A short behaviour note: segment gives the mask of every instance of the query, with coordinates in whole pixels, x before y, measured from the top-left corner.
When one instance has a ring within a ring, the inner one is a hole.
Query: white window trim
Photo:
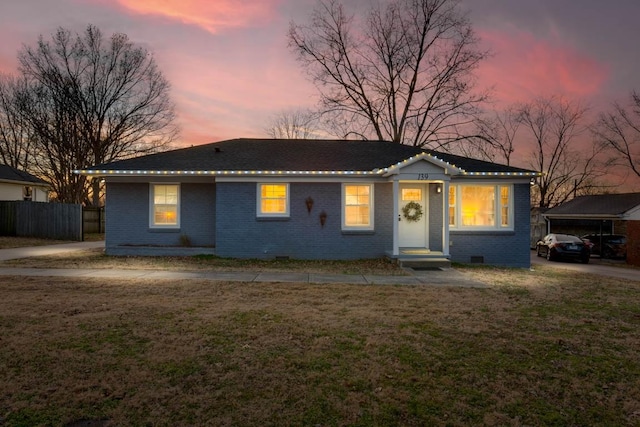
[[[346,183],[342,182],[341,201],[341,226],[343,231],[370,231],[374,230],[375,204],[375,199],[374,194],[375,187],[374,183],[366,182],[367,183],[359,182],[350,182]],[[346,224],[346,194],[345,190],[346,186],[370,186],[369,219],[369,225],[365,226],[355,226]]]
[[[262,218],[286,218],[290,217],[290,186],[288,182],[273,182],[261,182],[257,183],[256,190],[256,216]],[[261,201],[262,203],[262,195],[261,187],[264,185],[286,185],[286,198],[285,205],[286,203],[286,208],[284,213],[263,213],[261,210],[262,206]]]
[[[455,187],[455,225],[449,225],[449,230],[460,231],[512,231],[515,229],[514,220],[514,184],[503,184],[497,183],[493,184],[477,183],[466,183],[464,184],[451,184],[451,187]],[[462,212],[462,191],[459,189],[464,186],[471,186],[492,187],[494,190],[494,209],[495,217],[493,226],[468,226],[462,225],[461,210]],[[508,212],[509,210],[508,226],[502,226],[502,214],[500,192],[501,187],[508,187],[509,191],[509,195]]]
[[[149,186],[149,227],[156,229],[180,229],[181,214],[180,216],[181,206],[181,186],[179,182],[152,182]],[[157,186],[162,186],[163,185],[176,185],[177,187],[176,221],[176,224],[155,224],[154,222],[155,218],[154,214],[155,188]]]

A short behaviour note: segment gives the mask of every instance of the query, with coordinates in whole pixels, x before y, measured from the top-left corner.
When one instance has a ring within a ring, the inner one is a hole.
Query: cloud
[[[119,4],[134,13],[146,15],[156,15],[179,21],[189,25],[196,25],[212,33],[216,33],[226,28],[243,27],[273,19],[276,14],[275,6],[279,4],[282,0],[180,0],[176,1],[166,0],[116,0]]]
[[[537,96],[546,96],[555,94],[585,99],[599,95],[610,75],[609,67],[590,56],[575,49],[555,37],[550,40],[538,39],[529,33],[519,31],[503,32],[487,30],[479,32],[483,43],[491,48],[495,55],[480,67],[478,74],[482,85],[495,86],[497,102],[508,103],[527,101]]]

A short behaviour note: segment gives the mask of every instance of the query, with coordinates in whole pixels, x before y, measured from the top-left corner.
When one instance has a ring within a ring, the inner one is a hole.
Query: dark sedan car
[[[536,248],[538,256],[544,256],[549,260],[569,259],[578,260],[584,263],[588,263],[590,256],[590,248],[583,240],[576,236],[572,235],[551,233],[546,236],[541,240],[537,242]]]
[[[626,258],[626,236],[623,235],[607,234],[601,235],[588,235],[582,236],[582,240],[588,240],[588,243],[591,244],[591,254],[599,255],[603,258]]]

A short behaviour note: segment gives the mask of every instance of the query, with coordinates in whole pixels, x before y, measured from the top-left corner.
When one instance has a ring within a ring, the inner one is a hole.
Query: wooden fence
[[[83,207],[83,229],[85,234],[90,233],[105,233],[105,222],[104,207]]]
[[[64,240],[75,240],[79,241],[83,240],[82,221],[82,206],[78,204],[48,203],[24,201],[0,201],[0,235],[45,238]]]

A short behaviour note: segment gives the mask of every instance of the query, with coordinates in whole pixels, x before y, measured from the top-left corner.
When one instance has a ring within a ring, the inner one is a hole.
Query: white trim
[[[450,238],[449,234],[450,230],[449,221],[449,195],[450,181],[444,181],[443,186],[442,196],[443,218],[443,225],[442,248],[443,256],[447,257],[451,254],[449,252],[450,242]]]
[[[341,229],[344,231],[370,231],[374,230],[375,204],[375,184],[371,182],[360,182],[354,183],[348,182],[350,183],[343,183],[341,187]],[[370,186],[369,197],[369,225],[365,226],[358,226],[346,225],[346,198],[345,187],[348,186]]]
[[[178,182],[149,182],[149,228],[160,229],[179,229],[181,217],[180,213],[181,209],[181,184]],[[155,203],[155,186],[168,186],[174,184],[177,188],[176,218],[176,224],[155,224],[155,213],[154,209]]]
[[[400,215],[398,199],[399,199],[399,181],[396,176],[393,180],[393,206],[393,256],[399,256],[399,227]]]
[[[256,182],[256,216],[260,218],[286,218],[290,217],[290,187],[288,182],[281,182],[266,181],[262,182]],[[281,213],[264,213],[261,211],[262,207],[262,195],[261,186],[265,185],[285,185],[285,212]]]
[[[215,182],[222,183],[232,182],[236,183],[259,182],[282,183],[342,183],[346,182],[353,183],[362,183],[364,178],[366,183],[373,182],[385,183],[390,181],[388,179],[377,177],[368,176],[352,177],[323,177],[315,175],[317,176],[287,176],[267,177],[263,176],[247,177],[226,177],[215,176]]]

